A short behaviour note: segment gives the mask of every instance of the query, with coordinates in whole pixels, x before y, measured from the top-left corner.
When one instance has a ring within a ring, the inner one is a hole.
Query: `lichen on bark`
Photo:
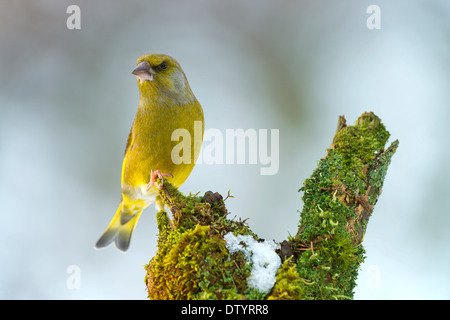
[[[250,235],[259,240],[246,223],[239,219],[230,219],[223,199],[220,194],[209,191],[202,196],[185,196],[168,183],[164,183],[160,196],[173,215],[171,220],[162,210],[157,215],[159,233],[157,252],[146,267],[145,280],[149,299],[352,299],[359,267],[364,260],[365,254],[362,242],[368,221],[380,194],[387,169],[398,145],[397,140],[384,150],[389,134],[385,127],[373,112],[361,114],[354,126],[348,126],[344,117],[339,117],[338,126],[330,148],[310,177],[306,179],[299,191],[303,191],[303,204],[297,233],[279,244],[277,251],[283,262],[277,273],[276,282],[270,292],[262,292],[247,285],[252,266],[245,258],[242,252],[229,253],[223,236],[230,232],[236,235]]]

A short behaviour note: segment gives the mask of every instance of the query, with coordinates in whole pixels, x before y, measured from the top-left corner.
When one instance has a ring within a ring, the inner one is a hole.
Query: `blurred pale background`
[[[139,56],[149,53],[165,53],[173,56],[181,63],[192,88],[204,109],[207,129],[280,129],[280,167],[277,175],[260,176],[260,165],[198,165],[181,189],[185,192],[217,191],[225,195],[230,188],[235,198],[226,200],[231,215],[249,219],[248,223],[260,237],[280,241],[295,233],[302,204],[299,189],[330,145],[339,115],[344,115],[352,124],[362,112],[372,110],[380,117],[400,146],[389,169],[382,194],[371,219],[364,240],[367,258],[361,269],[355,299],[450,299],[450,212],[449,133],[450,105],[450,2],[444,1],[193,1],[45,1],[1,0],[0,8],[0,299],[146,299],[143,267],[155,253],[157,230],[153,205],[142,214],[127,254],[122,254],[112,246],[96,252],[93,245],[113,216],[120,198],[120,170],[126,139],[139,101],[135,77],[130,74]],[[68,30],[66,8],[72,4],[80,5],[81,30]],[[368,5],[381,7],[381,30],[369,30],[366,25]],[[66,286],[71,265],[80,271],[79,289]]]

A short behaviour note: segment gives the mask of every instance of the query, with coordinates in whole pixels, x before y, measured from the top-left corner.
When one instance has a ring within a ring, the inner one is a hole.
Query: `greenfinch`
[[[173,151],[178,142],[173,137],[173,132],[178,129],[186,130],[193,136],[200,124],[201,137],[200,144],[203,138],[204,126],[204,117],[202,108],[191,90],[186,77],[178,62],[170,56],[159,54],[150,54],[140,57],[137,61],[137,65],[132,74],[136,75],[140,96],[137,112],[128,137],[122,166],[121,185],[121,202],[112,220],[106,230],[95,244],[95,248],[99,249],[110,244],[114,241],[117,248],[124,252],[128,249],[134,228],[144,208],[155,202],[158,210],[164,209],[164,205],[158,195],[157,189],[162,187],[156,183],[158,176],[162,184],[165,179],[178,188],[189,176],[199,155],[199,148],[198,143],[194,146],[194,139],[190,139],[190,146],[185,150],[192,150],[189,161],[173,161]]]

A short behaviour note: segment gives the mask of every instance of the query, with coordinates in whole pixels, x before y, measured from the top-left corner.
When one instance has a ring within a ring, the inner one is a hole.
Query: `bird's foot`
[[[166,173],[162,173],[158,170],[151,170],[150,181],[148,185],[147,186],[146,191],[150,191],[149,190],[154,184],[158,190],[161,190],[163,186],[164,181],[164,177],[174,177],[170,174]],[[161,180],[161,184],[157,184],[156,179],[156,178],[160,178]]]

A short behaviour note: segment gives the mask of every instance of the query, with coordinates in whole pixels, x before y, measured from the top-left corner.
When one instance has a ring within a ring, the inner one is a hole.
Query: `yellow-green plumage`
[[[157,193],[154,186],[147,191],[147,186],[150,181],[151,170],[158,170],[162,173],[169,174],[173,176],[164,178],[178,187],[186,180],[193,168],[199,153],[199,146],[195,145],[194,130],[196,121],[201,124],[201,140],[203,139],[204,121],[202,108],[192,92],[183,71],[178,63],[172,58],[166,55],[158,54],[152,54],[138,58],[138,67],[132,72],[138,76],[137,82],[140,94],[139,106],[129,135],[125,152],[122,169],[122,200],[114,217],[107,229],[97,242],[95,247],[100,248],[108,245],[114,241],[117,247],[123,251],[127,251],[134,228],[143,209],[157,200]],[[172,141],[172,133],[178,129],[187,129],[191,136],[191,159],[190,163],[175,164],[172,158],[172,150],[181,141]]]

